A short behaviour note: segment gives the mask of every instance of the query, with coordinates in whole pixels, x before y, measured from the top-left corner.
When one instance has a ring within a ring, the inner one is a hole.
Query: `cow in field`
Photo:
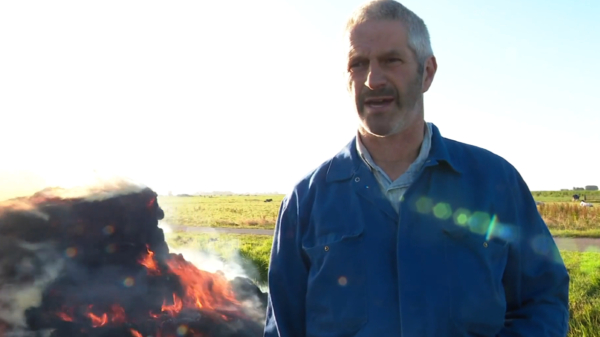
[[[574,194],[572,197],[572,201],[579,201],[580,196],[578,194]]]
[[[274,200],[270,199],[266,199],[266,200],[263,201],[265,202],[271,202]]]

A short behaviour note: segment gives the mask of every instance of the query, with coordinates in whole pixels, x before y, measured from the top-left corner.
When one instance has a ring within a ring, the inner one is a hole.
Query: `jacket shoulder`
[[[450,139],[444,139],[448,151],[452,154],[452,158],[458,163],[468,181],[474,182],[481,190],[486,188],[498,191],[503,191],[513,194],[528,194],[530,190],[522,175],[516,167],[506,159],[500,155],[484,148],[470,144]]]
[[[294,183],[292,191],[297,194],[303,195],[316,188],[320,185],[324,184],[326,181],[327,174],[333,160],[333,156],[312,169]]]
[[[457,161],[464,170],[468,172],[472,170],[476,170],[485,172],[491,169],[496,169],[501,168],[511,170],[516,170],[514,166],[506,159],[498,154],[487,149],[471,144],[447,138],[443,138],[445,144],[448,150],[452,154],[453,160]]]
[[[349,160],[348,153],[351,152],[351,148],[354,140],[352,140],[335,154],[332,155],[313,168],[294,182],[291,189],[284,199],[285,203],[293,202],[298,207],[306,206],[307,204],[312,204],[317,193],[325,188],[328,183],[329,177],[335,169],[334,161],[340,161],[341,157],[345,163],[341,165],[347,165]]]

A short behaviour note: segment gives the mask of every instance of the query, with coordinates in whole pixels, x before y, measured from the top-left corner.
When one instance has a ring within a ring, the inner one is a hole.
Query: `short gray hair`
[[[420,66],[420,72],[423,72],[424,63],[427,58],[433,55],[429,33],[424,21],[414,13],[399,2],[392,0],[374,0],[364,4],[354,11],[347,21],[345,28],[345,32],[347,32],[359,24],[368,20],[397,20],[403,23],[407,27],[408,33],[408,44],[415,54]]]

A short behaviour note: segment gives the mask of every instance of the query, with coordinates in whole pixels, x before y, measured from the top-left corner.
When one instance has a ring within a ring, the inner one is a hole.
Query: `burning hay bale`
[[[248,279],[240,278],[229,280],[221,273],[212,273],[199,269],[179,254],[170,253],[162,231],[157,224],[164,215],[157,202],[157,194],[148,188],[125,185],[117,188],[83,191],[52,189],[42,191],[28,198],[15,199],[0,204],[0,336],[39,336],[33,332],[45,332],[51,337],[124,336],[185,337],[236,336],[262,336],[266,295]]]

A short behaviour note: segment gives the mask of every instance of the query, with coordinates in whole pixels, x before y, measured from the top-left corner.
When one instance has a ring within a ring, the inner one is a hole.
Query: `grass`
[[[550,230],[554,236],[573,237],[600,237],[600,204],[595,207],[581,207],[578,203],[568,202],[553,202],[539,205],[538,209]]]
[[[600,229],[593,229],[582,231],[567,230],[551,229],[551,233],[554,237],[573,238],[600,238]]]
[[[174,226],[213,227],[248,228],[273,229],[278,215],[279,207],[284,195],[264,195],[256,196],[235,195],[231,196],[191,196],[187,197],[173,196],[159,196],[158,201],[159,205],[165,212],[165,222]],[[267,199],[272,199],[272,202],[263,202]]]
[[[581,237],[600,238],[600,191],[574,190],[568,190],[564,191],[533,191],[532,195],[535,200],[545,203],[537,207],[541,215],[554,237]],[[574,194],[580,195],[580,198],[586,197],[586,202],[592,203],[595,207],[581,207],[578,202],[571,201]]]
[[[587,202],[600,203],[600,191],[594,191],[569,190],[565,191],[533,191],[532,195],[536,201],[549,202],[568,202],[572,201],[572,196],[576,194],[580,196],[581,199],[585,194]]]
[[[596,336],[600,336],[600,253],[584,253],[560,251],[571,277],[570,290],[570,331],[568,336],[587,337]]]
[[[569,337],[585,337],[600,336],[600,253],[560,251],[571,277],[570,290],[570,328]],[[167,240],[170,246],[179,248],[188,247],[196,251],[211,252],[219,256],[224,260],[232,260],[242,264],[242,268],[247,271],[250,277],[266,291],[266,286],[269,257],[272,241],[272,236],[228,234],[200,234],[174,233],[167,236]]]
[[[284,195],[262,195],[258,196],[244,195],[233,195],[231,196],[160,196],[158,202],[165,212],[165,222],[173,226],[212,227],[241,228],[273,229],[276,222],[280,204]],[[600,191],[574,191],[533,191],[532,195],[536,201],[541,201],[546,204],[538,206],[540,213],[554,236],[561,237],[593,237],[600,238]],[[582,207],[576,202],[571,201],[573,194],[585,195],[588,202],[594,203],[595,207],[590,208]],[[272,199],[272,202],[263,202],[267,199]]]

